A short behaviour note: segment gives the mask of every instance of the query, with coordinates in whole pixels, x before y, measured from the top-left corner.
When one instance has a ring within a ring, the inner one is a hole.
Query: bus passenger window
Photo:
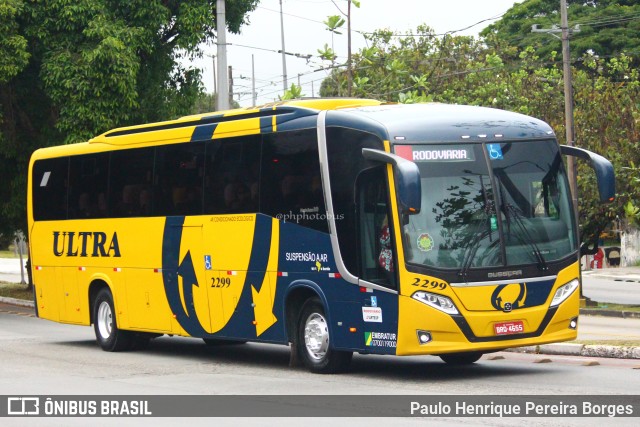
[[[312,130],[302,130],[265,135],[263,147],[261,186],[261,212],[286,222],[292,222],[302,226],[326,232],[328,228],[322,185],[316,133]]]
[[[133,184],[129,184],[124,186],[122,192],[122,196],[117,206],[117,212],[118,216],[127,217],[139,216],[140,214],[139,203],[141,190],[139,186]]]
[[[150,189],[152,184],[153,166],[155,152],[155,148],[144,148],[140,149],[129,149],[116,151],[112,153],[110,172],[109,195],[107,202],[112,209],[110,213],[110,217],[133,217],[143,215],[141,207],[141,193],[146,190]]]
[[[248,135],[240,137],[221,139],[210,141],[206,145],[204,187],[204,209],[206,214],[221,214],[254,213],[258,211],[258,190],[259,162],[261,147],[261,135]]]
[[[243,212],[247,212],[251,210],[251,195],[250,191],[246,185],[238,180],[234,182],[226,185],[224,191],[224,197],[225,211],[230,213]]]
[[[81,219],[102,218],[106,215],[99,210],[99,204],[98,195],[107,191],[108,181],[109,153],[99,153],[97,154],[91,154],[74,156],[70,157],[69,176],[69,219]]]
[[[156,203],[154,210],[157,215],[167,216],[178,215],[202,215],[204,160],[205,143],[195,143],[171,145],[158,148],[156,153],[154,182],[155,186],[155,195],[152,201]],[[148,196],[140,193],[140,209],[142,210],[145,204],[149,203]]]

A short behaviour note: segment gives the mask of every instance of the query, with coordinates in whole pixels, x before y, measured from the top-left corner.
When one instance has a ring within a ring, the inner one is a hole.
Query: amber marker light
[[[350,327],[349,330],[351,333],[354,333],[358,330],[354,327]]]

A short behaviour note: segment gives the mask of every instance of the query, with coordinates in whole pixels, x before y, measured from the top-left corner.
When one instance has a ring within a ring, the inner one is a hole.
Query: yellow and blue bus
[[[346,99],[311,99],[280,102],[262,107],[184,117],[177,120],[111,130],[83,143],[39,149],[32,156],[29,172],[28,199],[29,244],[38,317],[68,324],[94,325],[97,341],[106,352],[141,348],[153,338],[165,334],[202,338],[207,344],[254,341],[292,346],[292,354],[313,372],[330,373],[347,369],[353,353],[396,355],[437,355],[451,364],[474,363],[482,354],[508,348],[576,339],[579,308],[579,237],[562,154],[587,158],[596,171],[601,202],[615,197],[612,164],[598,155],[574,147],[560,147],[551,128],[538,119],[496,109],[438,104],[391,105],[372,100]]]

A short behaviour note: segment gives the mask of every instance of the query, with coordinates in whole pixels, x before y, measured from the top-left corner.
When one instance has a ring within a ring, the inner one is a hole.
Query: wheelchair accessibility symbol
[[[487,144],[487,149],[491,160],[502,160],[503,158],[502,150],[500,146],[500,144]]]
[[[205,268],[206,270],[210,270],[212,269],[211,256],[209,255],[205,255],[204,258],[205,264]]]

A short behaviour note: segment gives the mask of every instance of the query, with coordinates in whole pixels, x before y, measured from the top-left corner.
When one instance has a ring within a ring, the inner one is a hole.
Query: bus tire
[[[352,352],[348,351],[338,351],[331,348],[329,329],[329,325],[327,321],[323,305],[317,296],[306,301],[302,308],[299,319],[297,333],[297,340],[296,345],[299,358],[310,371],[315,373],[328,374],[336,373],[344,371],[349,365],[352,358]]]
[[[443,354],[438,356],[445,362],[450,365],[467,365],[472,364],[479,360],[484,353],[478,352],[462,352],[464,353],[459,353]]]
[[[108,288],[103,288],[98,293],[94,301],[93,308],[94,329],[97,342],[104,351],[117,352],[131,349],[134,343],[134,336],[132,332],[121,330],[117,327],[113,298],[112,294]]]

